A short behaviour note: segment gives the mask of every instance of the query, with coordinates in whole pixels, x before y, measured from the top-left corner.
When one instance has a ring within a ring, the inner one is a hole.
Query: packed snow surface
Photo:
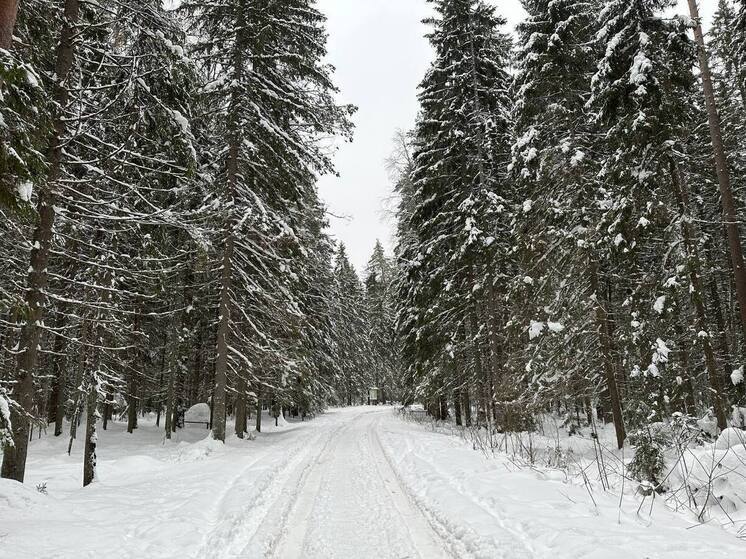
[[[160,430],[146,420],[132,436],[118,423],[100,435],[98,482],[81,489],[81,445],[75,445],[72,458],[65,454],[66,440],[47,437],[32,442],[25,486],[4,479],[0,484],[0,557],[23,559],[104,557],[113,553],[119,558],[329,558],[596,558],[600,559],[742,557],[746,544],[714,525],[698,525],[656,503],[652,514],[637,512],[638,502],[628,499],[620,506],[613,494],[594,493],[593,500],[582,485],[568,483],[560,473],[517,468],[505,457],[487,458],[460,439],[399,419],[389,407],[365,407],[333,410],[310,422],[291,422],[279,428],[265,415],[263,432],[253,440],[230,439],[226,445],[205,438],[205,430],[193,426],[178,432],[176,440],[164,443]],[[46,482],[46,495],[35,487]]]

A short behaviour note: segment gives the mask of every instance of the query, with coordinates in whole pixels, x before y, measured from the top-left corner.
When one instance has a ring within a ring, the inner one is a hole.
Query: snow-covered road
[[[79,488],[80,456],[66,457],[63,441],[50,438],[33,442],[26,485],[0,482],[0,557],[21,558],[100,557],[114,551],[117,557],[330,559],[399,558],[667,558],[736,557],[746,552],[746,544],[714,526],[696,526],[681,515],[657,506],[652,517],[637,515],[638,502],[630,499],[620,510],[618,497],[601,493],[591,498],[585,489],[545,472],[515,469],[506,459],[486,459],[459,439],[399,420],[390,408],[335,409],[313,421],[266,429],[255,441],[231,440],[225,445],[202,439],[206,432],[191,428],[179,433],[182,442],[161,444],[159,431],[145,423],[134,436],[122,432],[120,425],[101,435],[99,481],[85,489]],[[39,494],[33,486],[46,481],[49,495]]]

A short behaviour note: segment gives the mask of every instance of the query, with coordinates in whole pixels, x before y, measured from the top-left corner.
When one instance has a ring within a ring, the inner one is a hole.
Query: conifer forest
[[[746,555],[746,0],[0,0],[0,558],[156,557],[161,558],[693,558]],[[363,54],[354,65],[369,75],[363,85],[398,110],[398,95],[388,91],[404,72],[417,106],[408,123],[366,112],[335,65],[358,35]],[[338,156],[366,137],[370,118],[387,127],[386,159],[358,147],[354,165],[380,169],[389,180],[350,181]],[[329,179],[352,199],[371,188],[383,207],[366,209],[391,233],[377,241],[357,215],[338,216]],[[404,64],[420,56],[398,42],[419,39],[427,56],[417,76]]]

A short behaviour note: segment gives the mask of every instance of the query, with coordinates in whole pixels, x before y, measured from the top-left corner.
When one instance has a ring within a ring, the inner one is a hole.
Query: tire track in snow
[[[293,473],[306,462],[317,441],[327,435],[327,431],[322,428],[316,436],[310,440],[305,439],[285,449],[280,462],[272,461],[277,455],[262,455],[242,470],[223,492],[217,506],[217,510],[224,509],[226,516],[205,538],[200,551],[195,554],[194,558],[263,557],[263,553],[252,555],[245,555],[244,550],[255,537],[265,519],[269,514],[277,496],[287,484]],[[268,462],[258,480],[250,476],[250,472],[262,459]],[[247,505],[226,506],[227,501],[243,502],[247,500]],[[305,431],[299,431],[297,437],[301,438]],[[247,492],[240,491],[243,485]],[[232,507],[235,512],[228,512]]]
[[[286,506],[282,516],[282,527],[271,546],[271,556],[279,559],[302,558],[305,540],[316,497],[320,491],[325,472],[322,465],[327,462],[338,441],[338,436],[345,430],[350,429],[351,425],[347,424],[337,429],[331,434],[317,457],[309,463],[295,492],[294,497]],[[292,521],[297,518],[297,522]]]
[[[407,450],[416,460],[425,465],[437,475],[439,481],[467,499],[473,506],[493,518],[509,538],[496,542],[490,542],[491,551],[483,548],[480,536],[462,525],[456,524],[449,516],[449,511],[439,510],[408,489],[408,485],[398,474],[399,470],[378,437],[382,450],[392,469],[412,500],[419,505],[422,511],[444,540],[452,542],[453,550],[459,558],[466,557],[518,559],[528,559],[542,556],[533,547],[525,534],[509,526],[503,517],[465,489],[459,484],[455,484],[433,461],[420,456],[407,439]]]
[[[387,494],[381,497],[387,508],[402,521],[398,526],[403,526],[408,536],[408,548],[422,559],[445,559],[450,556],[444,553],[445,546],[430,524],[413,505],[399,485],[384,456],[381,447],[376,444],[375,427],[377,423],[370,418],[371,414],[381,415],[378,410],[359,415],[332,435],[325,446],[310,466],[296,492],[296,498],[283,515],[283,526],[271,557],[278,559],[301,559],[307,556],[306,546],[311,520],[318,520],[313,514],[319,493],[323,491],[327,497],[349,499],[351,495],[339,493],[339,488],[334,485],[337,480],[331,468],[333,460],[346,452],[352,452],[350,441],[346,436],[352,431],[357,437],[355,441],[363,447],[358,449],[359,458],[366,456],[371,458],[367,463],[368,473]],[[339,538],[348,538],[353,536],[340,527]],[[375,509],[373,503],[360,503],[373,514]],[[368,526],[358,525],[358,530],[365,530]],[[368,421],[369,425],[359,425]],[[345,474],[353,475],[352,471]],[[339,460],[335,466],[340,466]]]
[[[430,559],[436,557],[447,557],[443,550],[448,549],[454,556],[465,557],[465,549],[458,547],[458,540],[445,530],[439,530],[439,525],[433,522],[422,508],[418,506],[398,475],[383,447],[377,427],[380,427],[380,417],[376,422],[371,424],[368,428],[369,439],[374,447],[373,454],[377,471],[409,533],[416,550],[422,559]]]

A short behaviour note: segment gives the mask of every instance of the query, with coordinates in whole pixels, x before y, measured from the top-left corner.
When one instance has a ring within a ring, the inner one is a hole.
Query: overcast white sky
[[[332,214],[341,217],[331,217],[332,234],[347,245],[352,262],[361,275],[377,238],[391,251],[393,223],[384,210],[391,191],[384,163],[392,148],[392,139],[396,129],[411,129],[417,113],[417,87],[424,75],[432,58],[432,51],[423,36],[427,29],[420,22],[428,14],[428,4],[423,0],[318,0],[318,7],[328,17],[329,61],[337,68],[335,81],[341,90],[340,101],[357,105],[359,110],[355,117],[356,130],[354,143],[341,145],[335,162],[341,177],[322,177],[320,191]],[[519,0],[493,0],[511,29],[525,16]],[[717,4],[717,0],[700,0],[702,15],[709,15]],[[688,13],[685,0],[680,0],[680,13]]]

